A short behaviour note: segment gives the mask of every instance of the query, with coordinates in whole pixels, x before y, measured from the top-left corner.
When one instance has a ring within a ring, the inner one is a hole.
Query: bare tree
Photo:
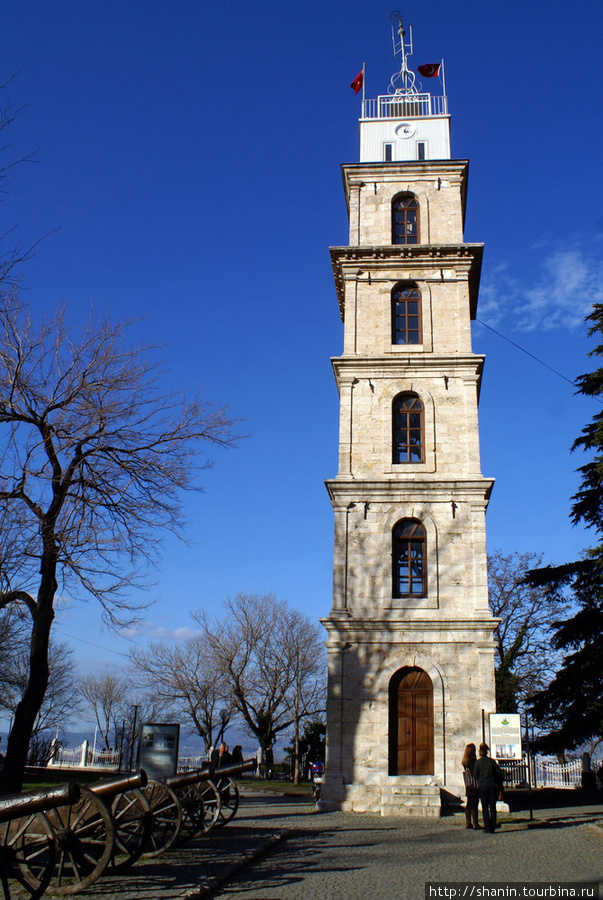
[[[28,745],[48,684],[48,649],[57,590],[80,599],[87,594],[100,602],[107,619],[113,623],[131,619],[137,607],[125,594],[136,585],[149,562],[156,560],[163,532],[182,533],[181,491],[196,488],[196,472],[208,465],[197,456],[205,442],[228,447],[233,441],[233,423],[224,409],[198,399],[190,403],[160,390],[159,373],[149,360],[149,348],[126,346],[127,323],[89,320],[80,338],[70,336],[62,310],[35,330],[27,312],[12,292],[0,296],[0,494],[0,609],[11,603],[24,603],[32,618],[29,678],[25,693],[17,708],[3,772],[2,791],[20,789]]]
[[[33,737],[39,737],[44,731],[62,729],[79,714],[80,706],[77,691],[72,648],[66,642],[57,642],[51,639],[49,646],[49,679],[44,699],[34,724]],[[29,652],[23,654],[20,673],[21,683],[21,698],[26,691],[29,678]]]
[[[562,599],[549,596],[545,590],[525,583],[529,571],[540,566],[542,557],[534,553],[513,553],[506,556],[499,549],[488,557],[489,604],[493,615],[501,620],[496,629],[496,678],[497,708],[499,712],[515,713],[528,696],[545,685],[551,678],[558,659],[551,645],[551,626],[554,619],[563,617],[569,606]]]
[[[285,701],[293,722],[294,756],[294,783],[298,785],[300,778],[300,732],[302,723],[325,712],[326,704],[326,656],[322,645],[321,634],[317,626],[299,612],[292,612],[289,621],[288,646],[286,655],[292,666],[294,677]]]
[[[18,705],[27,687],[29,670],[29,638],[31,627],[25,611],[16,605],[0,611],[0,707],[14,716]],[[79,710],[74,674],[73,652],[66,643],[51,641],[49,647],[49,680],[45,697],[32,729],[32,738],[40,742],[42,733],[50,729],[62,728]]]
[[[0,235],[0,284],[7,285],[15,282],[15,270],[19,264],[31,258],[36,247],[41,241],[37,241],[32,247],[27,248],[20,241],[14,242],[12,229]],[[2,155],[2,162],[0,162],[0,198],[6,193],[12,175],[15,168],[24,162],[33,162],[34,154],[9,157],[7,144],[0,148]],[[0,135],[4,132],[15,120],[20,111],[4,100],[4,94],[15,76],[13,76],[0,85],[0,93],[2,97],[0,104]]]
[[[147,651],[135,650],[130,653],[137,684],[143,687],[162,704],[176,715],[191,721],[196,732],[204,741],[206,753],[212,746],[219,711],[226,710],[226,715],[220,724],[227,724],[233,712],[232,697],[228,683],[213,655],[210,643],[205,636],[199,635],[179,644],[171,646],[164,642],[152,642]]]
[[[27,642],[28,622],[26,616],[26,612],[16,607],[0,611],[0,709],[8,710],[13,712],[17,702],[14,698],[19,694],[20,682],[20,667],[18,663],[19,658],[27,651]]]
[[[227,677],[234,702],[248,729],[257,739],[262,749],[266,750],[274,741],[277,734],[307,716],[316,714],[315,704],[324,709],[324,697],[315,686],[326,678],[326,665],[323,646],[316,628],[306,617],[272,595],[239,594],[224,601],[224,614],[211,619],[203,610],[192,617],[199,623],[223,674]],[[311,665],[312,656],[317,665]]]
[[[89,708],[93,713],[103,744],[103,749],[108,750],[116,746],[120,719],[124,703],[128,695],[130,686],[125,678],[106,672],[100,675],[88,675],[80,680],[79,689]]]

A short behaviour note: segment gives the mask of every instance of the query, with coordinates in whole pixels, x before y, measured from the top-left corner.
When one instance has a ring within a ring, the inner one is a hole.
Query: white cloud
[[[147,620],[131,628],[125,629],[120,632],[121,636],[129,640],[135,640],[141,638],[145,638],[150,640],[173,641],[184,641],[199,635],[199,630],[184,626],[172,629],[161,626],[150,620]]]
[[[534,274],[534,281],[530,284],[513,275],[505,263],[487,272],[480,294],[478,317],[493,328],[505,322],[517,330],[525,331],[561,329],[575,329],[582,326],[594,303],[603,301],[603,261],[589,256],[580,246],[551,253],[541,260]]]

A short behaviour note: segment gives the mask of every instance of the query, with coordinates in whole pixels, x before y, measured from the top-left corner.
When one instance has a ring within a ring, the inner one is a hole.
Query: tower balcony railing
[[[433,96],[427,92],[414,94],[382,95],[374,99],[370,99],[362,101],[362,119],[376,119],[444,116],[448,115],[447,96]]]

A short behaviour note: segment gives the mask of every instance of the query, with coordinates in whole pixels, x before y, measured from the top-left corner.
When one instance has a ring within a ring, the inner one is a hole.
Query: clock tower
[[[328,633],[327,760],[320,807],[399,815],[440,815],[442,793],[463,794],[461,759],[465,744],[482,740],[482,718],[495,710],[493,619],[488,606],[485,530],[485,514],[493,482],[481,474],[478,427],[478,399],[484,359],[471,349],[471,322],[476,313],[483,245],[463,242],[468,162],[451,158],[447,98],[425,92],[407,63],[413,48],[396,13],[398,28],[394,46],[402,64],[385,95],[363,100],[360,124],[360,162],[342,166],[349,221],[349,245],[330,249],[344,332],[343,354],[332,361],[341,403],[338,475],[327,483],[335,518],[333,606],[323,623]],[[430,80],[443,74],[441,65],[420,67]]]

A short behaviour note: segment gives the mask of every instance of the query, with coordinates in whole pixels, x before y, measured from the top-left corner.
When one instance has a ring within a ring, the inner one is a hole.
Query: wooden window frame
[[[427,540],[426,529],[419,520],[412,518],[405,518],[398,521],[392,531],[392,595],[394,599],[411,598],[427,597]],[[406,580],[409,586],[409,591],[401,591],[400,582],[401,563],[403,559],[406,570]],[[420,576],[413,575],[412,562],[417,559],[416,554],[418,548],[420,552]],[[409,534],[398,534],[404,529],[408,529]],[[420,590],[413,590],[413,585],[418,585]],[[405,547],[405,556],[404,561],[402,552]]]
[[[392,404],[392,464],[419,464],[424,462],[425,427],[424,406],[420,398],[416,393],[405,392],[396,396]],[[416,437],[418,431],[419,443],[412,440],[412,436]],[[416,416],[420,420],[416,424]],[[416,452],[418,448],[418,459]]]
[[[392,200],[392,245],[414,245],[420,243],[420,209],[418,201],[414,193],[404,192],[395,196]],[[402,212],[402,221],[398,221],[397,213]]]
[[[399,346],[405,345],[414,346],[420,345],[423,339],[422,332],[422,296],[419,287],[413,282],[399,282],[393,287],[391,295],[391,330],[392,344]],[[413,303],[417,303],[416,313],[412,312],[408,306]],[[416,328],[410,321],[416,317],[417,321]],[[413,339],[416,334],[416,340]]]

